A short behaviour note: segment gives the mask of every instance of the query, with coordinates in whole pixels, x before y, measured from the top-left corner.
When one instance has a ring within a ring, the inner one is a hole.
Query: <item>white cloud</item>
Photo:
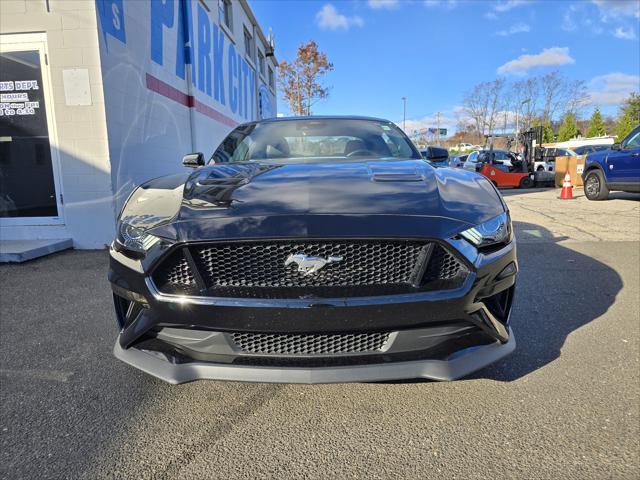
[[[399,0],[368,0],[368,6],[373,9],[389,9],[394,8],[398,6]]]
[[[603,21],[607,21],[610,18],[616,18],[629,16],[633,16],[640,19],[640,3],[636,0],[592,0],[593,4],[597,5],[600,11]]]
[[[574,5],[570,5],[568,9],[564,12],[562,21],[561,26],[562,29],[569,32],[576,30],[578,26],[576,20],[576,16],[578,8]]]
[[[493,3],[490,10],[484,14],[484,17],[490,20],[496,20],[499,14],[506,12],[518,7],[532,3],[535,0],[500,0]]]
[[[468,115],[463,106],[454,106],[453,108],[443,111],[440,116],[439,121],[440,128],[447,128],[447,138],[454,134],[460,126],[473,124],[473,120]],[[406,128],[405,133],[411,137],[415,135],[416,130],[426,136],[427,141],[435,141],[436,135],[423,131],[429,128],[437,128],[438,124],[438,118],[434,114],[416,118],[406,119]],[[516,116],[515,112],[505,110],[501,110],[495,113],[495,119],[496,123],[494,129],[496,132],[505,130],[509,131],[514,129]],[[402,128],[403,121],[399,120],[394,122],[399,128]]]
[[[498,74],[525,74],[529,69],[537,67],[556,66],[575,63],[575,60],[570,56],[568,47],[552,47],[547,49],[543,49],[539,54],[524,54],[515,59],[504,64],[497,69]]]
[[[617,38],[629,40],[633,40],[636,39],[636,35],[634,30],[631,27],[626,29],[623,27],[617,27],[613,35]]]
[[[414,135],[415,131],[420,131],[429,128],[437,128],[438,122],[438,118],[434,115],[429,115],[420,118],[406,119],[406,127],[405,132],[409,135]],[[457,120],[453,112],[443,112],[440,116],[439,122],[440,128],[447,128],[449,136],[453,130],[455,130],[457,124]],[[403,125],[403,121],[401,120],[395,122],[401,129]]]
[[[519,22],[512,25],[507,29],[496,32],[496,35],[503,36],[507,36],[518,33],[529,32],[531,27],[527,24]]]
[[[596,105],[619,105],[628,97],[631,92],[635,92],[640,93],[640,76],[617,72],[595,77],[587,85],[590,97],[590,103]]]
[[[600,35],[605,31],[603,24],[608,22],[609,18],[601,13],[600,16],[594,14],[594,10],[600,10],[592,8],[592,4],[583,2],[579,3],[570,4],[563,14],[561,27],[564,31],[571,32],[581,32],[579,33],[589,32],[594,35]],[[622,17],[619,23],[624,23]],[[608,26],[607,31],[612,30]]]
[[[583,21],[584,27],[590,29],[592,33],[598,35],[602,34],[604,30],[602,26],[593,20],[589,18],[585,18]]]
[[[361,17],[357,16],[348,17],[339,13],[335,7],[329,3],[324,5],[320,11],[316,15],[316,22],[321,29],[334,30],[338,30],[340,29],[347,30],[352,26],[361,27],[365,24]]]
[[[531,0],[508,0],[504,1],[498,2],[493,6],[493,10],[497,12],[505,12],[517,7],[530,3],[531,3]]]
[[[458,0],[424,0],[424,2],[425,6],[430,7],[442,7],[448,10],[450,10],[456,7],[458,2]]]

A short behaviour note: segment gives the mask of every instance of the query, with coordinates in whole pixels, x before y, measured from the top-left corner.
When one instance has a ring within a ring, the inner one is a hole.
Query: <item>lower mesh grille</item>
[[[323,355],[372,352],[379,351],[385,346],[389,339],[389,333],[375,333],[341,334],[332,335],[312,334],[303,335],[285,334],[235,333],[230,334],[232,340],[239,349],[247,353],[264,354],[295,355]]]

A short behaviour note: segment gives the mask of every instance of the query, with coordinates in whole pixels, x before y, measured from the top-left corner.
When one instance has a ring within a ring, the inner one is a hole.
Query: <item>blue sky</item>
[[[252,0],[251,5],[263,28],[273,27],[277,59],[293,59],[299,43],[314,39],[336,67],[324,81],[331,87],[330,97],[315,106],[314,114],[354,114],[380,116],[397,122],[402,119],[402,95],[407,97],[407,118],[422,126],[433,125],[433,114],[438,111],[442,112],[444,126],[454,127],[456,109],[461,103],[463,93],[478,82],[502,77],[513,80],[557,70],[569,78],[586,81],[594,104],[599,104],[605,113],[615,113],[620,101],[631,91],[640,91],[640,0],[579,0],[575,1],[531,0],[472,1],[456,0],[351,0],[313,1]],[[279,100],[278,112],[289,113],[285,103]],[[584,112],[588,115],[594,106],[588,106]]]

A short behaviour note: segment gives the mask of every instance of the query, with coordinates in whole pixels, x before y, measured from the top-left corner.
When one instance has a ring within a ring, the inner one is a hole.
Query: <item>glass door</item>
[[[52,115],[50,109],[49,83],[43,42],[15,43],[3,36],[0,40],[0,225],[47,225],[63,223],[61,192],[59,188],[57,151],[52,148]]]

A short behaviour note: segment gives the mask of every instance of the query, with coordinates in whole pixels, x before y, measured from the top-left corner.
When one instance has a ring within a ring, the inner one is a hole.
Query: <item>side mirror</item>
[[[619,143],[613,143],[615,144],[611,145],[611,149],[614,150],[620,151],[621,149],[621,144]]]
[[[204,155],[200,152],[192,153],[188,154],[183,157],[182,162],[183,166],[190,168],[197,168],[204,165]]]

